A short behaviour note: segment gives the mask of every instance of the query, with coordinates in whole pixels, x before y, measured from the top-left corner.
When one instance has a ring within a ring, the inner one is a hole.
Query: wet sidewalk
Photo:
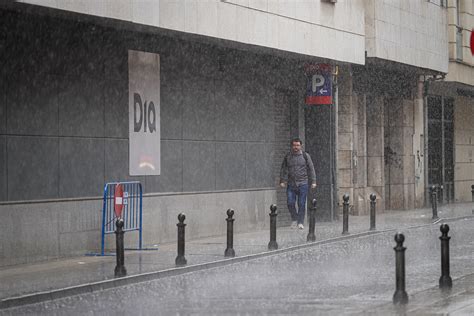
[[[187,241],[185,256],[187,260],[187,268],[176,268],[175,259],[177,254],[176,243],[158,245],[158,250],[140,251],[125,251],[125,264],[128,274],[126,278],[114,279],[114,268],[117,259],[113,256],[95,257],[85,256],[47,262],[9,267],[0,269],[0,308],[36,302],[66,295],[121,285],[159,277],[192,271],[193,267],[197,269],[210,267],[210,264],[227,264],[248,259],[260,255],[268,255],[272,253],[268,251],[269,229],[255,232],[234,234],[235,259],[228,259],[223,256],[226,246],[226,236],[221,236]],[[349,216],[349,235],[342,237],[342,220],[331,222],[316,222],[316,243],[329,242],[342,238],[354,238],[358,236],[390,230],[402,230],[409,227],[433,224],[431,208],[406,211],[391,211],[377,215],[377,231],[369,232],[369,216]],[[308,227],[303,230],[280,227],[277,231],[278,252],[285,251],[300,247],[309,247],[312,243],[306,243]],[[438,206],[438,213],[440,220],[473,217],[473,203],[463,203]],[[141,280],[138,275],[144,276]]]

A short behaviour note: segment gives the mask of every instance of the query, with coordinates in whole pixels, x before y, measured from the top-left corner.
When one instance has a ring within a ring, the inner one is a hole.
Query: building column
[[[414,176],[415,172],[414,168],[415,164],[413,152],[413,144],[414,126],[413,122],[414,104],[413,100],[398,98],[387,98],[385,101],[385,112],[388,119],[385,120],[385,149],[386,209],[414,209],[415,187]]]
[[[424,162],[425,146],[424,123],[424,105],[423,92],[424,86],[423,81],[419,80],[417,94],[414,103],[414,129],[413,144],[414,166],[415,195],[415,200],[414,202],[415,208],[420,208],[424,206],[425,196],[425,167]]]
[[[384,106],[383,97],[367,94],[365,97],[366,109],[367,149],[367,187],[366,189],[368,194],[373,193],[377,195],[377,209],[380,211],[385,209],[385,179],[384,156]]]
[[[338,126],[337,131],[338,135],[337,152],[338,165],[337,174],[338,199],[339,205],[339,211],[342,212],[342,196],[347,193],[350,197],[350,204],[354,206],[353,175],[353,164],[352,160],[353,156],[353,126],[353,87],[352,78],[350,70],[344,71],[341,70],[338,79]]]

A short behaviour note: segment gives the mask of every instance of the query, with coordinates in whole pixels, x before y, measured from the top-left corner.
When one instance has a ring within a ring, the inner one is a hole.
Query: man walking
[[[298,137],[291,140],[291,151],[284,158],[281,166],[280,177],[280,185],[282,188],[287,187],[287,202],[292,221],[291,227],[294,228],[304,229],[303,223],[304,223],[306,203],[308,188],[308,182],[311,183],[311,188],[316,189],[316,177],[313,163],[308,153],[302,151],[302,142]],[[298,210],[297,212],[295,205],[297,199],[298,203]]]

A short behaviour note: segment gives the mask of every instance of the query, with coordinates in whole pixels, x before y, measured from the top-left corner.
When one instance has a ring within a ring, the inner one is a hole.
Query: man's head
[[[302,143],[301,139],[297,138],[293,138],[295,139],[292,139],[291,144],[292,152],[294,153],[298,153],[302,148]]]

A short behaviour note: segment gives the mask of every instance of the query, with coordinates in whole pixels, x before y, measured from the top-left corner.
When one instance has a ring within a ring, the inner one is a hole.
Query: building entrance
[[[312,158],[316,172],[317,186],[316,192],[309,196],[309,202],[314,195],[318,202],[316,216],[317,220],[329,221],[335,219],[335,212],[337,200],[335,145],[335,110],[334,105],[314,105],[312,106],[305,106],[305,150],[309,153]]]
[[[429,96],[427,105],[428,127],[428,186],[426,189],[426,195],[429,199],[429,188],[434,185],[442,187],[438,194],[442,195],[438,197],[440,201],[452,201],[454,198],[454,157],[453,153],[454,147],[454,124],[453,120],[454,108],[454,100],[451,98],[444,98],[440,96]]]

